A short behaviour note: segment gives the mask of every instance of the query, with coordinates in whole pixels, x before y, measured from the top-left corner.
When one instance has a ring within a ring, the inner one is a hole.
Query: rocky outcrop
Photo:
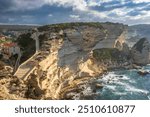
[[[149,41],[145,38],[140,39],[132,48],[131,51],[131,55],[134,63],[140,65],[145,65],[150,63],[150,45]]]
[[[112,65],[112,61],[110,59],[106,60],[102,60],[104,61],[100,65],[93,55],[93,52],[98,49],[107,48],[115,48],[115,45],[118,40],[121,44],[122,47],[124,41],[123,35],[125,27],[121,24],[104,24],[96,26],[86,25],[82,24],[84,25],[76,26],[77,25],[70,27],[72,28],[64,28],[57,30],[56,28],[54,32],[50,27],[48,31],[44,31],[45,35],[49,35],[47,38],[42,40],[42,45],[40,49],[40,53],[43,53],[46,46],[48,54],[43,60],[42,59],[39,63],[40,68],[41,72],[46,72],[46,76],[41,75],[41,77],[37,77],[37,74],[36,76],[39,80],[39,86],[44,93],[44,99],[62,99],[68,94],[66,98],[68,99],[72,97],[74,95],[75,96],[80,92],[82,92],[83,88],[82,86],[88,83],[90,79],[92,79],[99,76],[106,71],[108,67],[105,65],[109,64],[112,68],[117,67],[117,63],[121,64],[124,62],[120,63],[117,61],[116,65]],[[73,95],[69,95],[69,93],[73,93]],[[115,50],[119,53],[118,49]],[[120,53],[120,58],[122,57]],[[42,30],[39,31],[42,32]],[[53,35],[53,37],[50,36]],[[42,78],[43,80],[40,79]]]
[[[115,48],[105,48],[101,49],[97,49],[93,51],[93,57],[98,65],[101,66],[102,66],[107,69],[127,68],[131,68],[132,67],[131,64],[129,56],[129,54],[128,54],[123,51],[121,51]]]
[[[13,76],[12,74],[13,70],[11,67],[7,66],[6,65],[6,64],[0,61],[0,99],[6,99],[4,100],[9,99],[9,100],[12,99],[23,99],[24,95],[23,92],[24,94],[23,90],[25,90],[25,88],[23,84],[20,79],[17,79],[19,78]]]
[[[125,41],[126,26],[121,24],[115,24],[115,25],[112,23],[103,23],[102,25],[104,28],[105,29],[104,32],[106,32],[106,36],[105,39],[104,39],[100,41],[95,45],[94,49],[107,48],[115,48],[122,49],[122,45]],[[120,45],[120,48],[117,47],[117,43],[121,44]]]
[[[27,62],[32,63],[36,62],[35,69],[30,73],[26,79],[20,79],[20,85],[17,85],[15,90],[13,93],[14,95],[18,95],[23,98],[34,99],[82,99],[86,97],[89,98],[88,95],[93,90],[88,87],[89,82],[98,77],[109,69],[114,68],[118,68],[123,67],[129,65],[127,56],[124,54],[128,54],[128,48],[126,44],[124,44],[124,32],[126,28],[123,24],[107,23],[80,23],[80,26],[78,23],[72,24],[65,24],[53,25],[41,27],[37,30],[42,34],[39,38],[40,44],[40,49],[32,59]],[[16,92],[20,92],[21,89],[23,91],[19,94]]]

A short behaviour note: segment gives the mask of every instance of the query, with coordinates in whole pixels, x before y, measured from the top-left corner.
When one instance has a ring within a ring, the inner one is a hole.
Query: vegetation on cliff
[[[82,95],[89,95],[84,91],[91,78],[92,80],[96,77],[99,76],[107,70],[106,66],[112,65],[114,61],[114,63],[122,63],[119,61],[123,61],[123,57],[122,53],[117,49],[113,48],[116,41],[121,34],[124,30],[123,26],[122,24],[106,23],[84,23],[78,22],[80,23],[71,23],[55,24],[39,27],[37,33],[39,34],[40,46],[40,50],[38,54],[31,59],[28,63],[35,65],[35,70],[26,77],[23,82],[23,87],[16,84],[16,87],[12,87],[16,90],[11,93],[18,91],[21,95],[21,97],[31,99],[75,99],[78,94],[81,93],[79,98],[83,97]],[[33,55],[35,47],[35,43],[31,36],[32,32],[27,32],[29,33],[21,35],[18,39],[18,43],[22,48],[23,52],[23,60],[27,60],[29,57]],[[23,66],[20,71],[29,67]],[[93,50],[93,56],[89,53]],[[115,64],[114,67],[118,66],[118,64]],[[104,45],[109,45],[105,48],[102,48],[106,46]],[[103,65],[100,63],[104,63]],[[18,90],[21,89],[22,91]]]
[[[21,48],[22,52],[23,52],[22,55],[21,61],[23,62],[24,61],[31,57],[35,52],[35,42],[31,37],[31,33],[26,33],[28,34],[23,34],[18,37],[17,42]]]
[[[102,27],[101,23],[97,22],[75,22],[73,23],[66,23],[56,24],[46,25],[38,28],[38,29],[40,32],[43,31],[53,30],[54,32],[58,32],[58,31],[70,28],[73,28],[81,26],[87,26],[96,27],[102,29],[103,29],[103,25]]]
[[[101,48],[103,49],[99,49],[93,50],[93,57],[98,61],[103,61],[107,60],[116,61],[123,61],[124,56],[123,56],[122,52],[115,48]]]

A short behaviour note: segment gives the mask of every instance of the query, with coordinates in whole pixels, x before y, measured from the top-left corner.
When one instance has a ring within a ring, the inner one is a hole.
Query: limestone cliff
[[[126,28],[123,24],[113,23],[72,23],[70,24],[60,24],[40,27],[38,30],[41,35],[39,36],[40,42],[40,50],[31,58],[25,63],[31,70],[29,75],[20,79],[24,83],[24,87],[20,86],[15,86],[21,89],[19,96],[23,98],[36,99],[82,99],[87,94],[83,91],[90,82],[92,80],[98,77],[105,72],[110,68],[117,68],[129,65],[128,58],[127,59],[128,52],[128,48],[125,44],[125,39],[124,35]],[[12,92],[12,94],[17,94],[18,90]],[[25,67],[23,65],[20,69]]]
[[[108,48],[111,49],[116,47],[116,43],[119,42],[121,46],[124,42],[122,36],[124,32],[125,28],[125,26],[121,24],[115,24],[111,23],[109,24],[105,23],[107,24],[101,24],[97,25],[99,26],[83,24],[78,26],[74,24],[73,24],[71,28],[65,27],[61,28],[55,27],[51,28],[49,25],[49,30],[44,30],[44,34],[48,38],[43,38],[43,40],[41,40],[41,48],[39,52],[40,53],[42,54],[44,49],[46,49],[48,54],[39,62],[39,66],[36,71],[37,73],[35,74],[38,80],[40,89],[45,92],[44,93],[44,99],[54,99],[73,98],[77,93],[82,92],[83,88],[82,85],[88,83],[90,79],[94,79],[96,77],[100,76],[103,72],[107,70],[107,69],[106,65],[112,63],[112,62],[109,57],[109,59],[101,63],[98,63],[98,62],[93,55],[93,52],[98,49]],[[118,66],[117,62],[116,65],[112,65],[112,67],[116,67]],[[43,72],[47,72],[45,76],[42,75]],[[116,50],[119,52],[118,48]],[[39,31],[42,32],[42,30]]]

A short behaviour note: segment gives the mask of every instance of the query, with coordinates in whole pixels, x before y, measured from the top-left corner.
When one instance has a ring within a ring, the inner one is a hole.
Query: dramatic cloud
[[[150,23],[150,0],[0,0],[0,23],[21,23],[25,24],[26,23],[38,24],[57,23],[65,22],[82,21],[102,21],[119,22],[128,24],[143,23]]]
[[[138,3],[146,3],[150,2],[149,0],[133,0],[133,2]]]

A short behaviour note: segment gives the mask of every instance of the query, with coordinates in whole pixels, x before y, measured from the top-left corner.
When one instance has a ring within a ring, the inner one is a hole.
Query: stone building
[[[16,44],[18,43],[14,43],[10,42],[11,43],[4,43],[0,45],[1,50],[1,54],[6,55],[9,57],[10,57],[16,54],[20,54],[20,47]]]

